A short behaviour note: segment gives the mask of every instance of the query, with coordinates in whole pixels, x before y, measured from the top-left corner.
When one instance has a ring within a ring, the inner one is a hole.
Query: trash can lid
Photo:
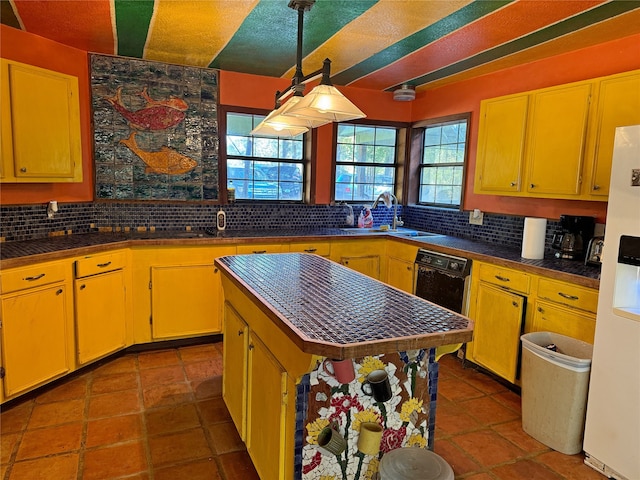
[[[454,480],[454,473],[450,465],[440,456],[429,450],[415,447],[409,447],[407,448],[400,448],[387,453],[383,456],[380,464],[379,471],[381,480]]]

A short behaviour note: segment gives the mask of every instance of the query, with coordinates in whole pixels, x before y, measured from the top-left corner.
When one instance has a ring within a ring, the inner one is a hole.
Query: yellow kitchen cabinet
[[[131,289],[128,285],[127,254],[125,250],[81,258],[75,261],[76,277],[74,284],[77,354],[77,361],[80,366],[124,348],[132,342],[127,335],[131,311],[130,304],[131,300],[130,295]]]
[[[529,194],[562,197],[579,195],[581,191],[582,169],[586,145],[587,122],[590,110],[590,100],[592,92],[592,81],[541,90],[532,95],[528,123],[528,135],[525,160],[527,167],[526,190]]]
[[[237,254],[252,254],[275,253],[284,253],[289,251],[289,245],[286,243],[261,243],[257,244],[239,244],[237,247]]]
[[[367,239],[347,241],[337,241],[332,244],[331,255],[331,259],[354,270],[376,279],[381,279],[381,272],[386,272],[385,240],[382,238],[377,239]]]
[[[533,331],[546,331],[564,335],[593,344],[595,331],[595,315],[560,306],[543,300],[536,300],[534,307],[533,324]]]
[[[247,324],[230,304],[226,303],[224,311],[224,321],[223,336],[224,340],[223,361],[223,376],[222,395],[232,419],[243,441],[246,441],[246,426],[247,416],[246,412],[247,398],[247,372],[249,331]]]
[[[609,193],[609,188],[615,130],[616,127],[621,126],[640,124],[640,71],[636,71],[604,78],[600,81],[595,119],[592,126],[592,132],[590,137],[592,141],[591,148],[590,178],[588,182],[589,194],[594,196],[598,200],[605,200]]]
[[[2,364],[5,370],[3,381],[4,397],[8,399],[28,391],[66,374],[75,368],[73,357],[74,353],[73,304],[71,282],[71,262],[50,262],[23,268],[10,269],[1,273],[0,278],[2,286],[1,292],[2,348]]]
[[[1,75],[2,149],[2,160],[0,164],[0,182],[82,182],[82,158],[78,82],[76,77],[1,58]]]
[[[528,93],[481,101],[478,150],[477,157],[474,189],[475,193],[488,193],[519,192],[521,188],[521,180],[523,172],[525,137],[527,121],[529,98]]]
[[[388,240],[386,245],[387,251],[387,268],[385,277],[380,279],[388,284],[408,293],[414,293],[415,273],[414,268],[418,247],[400,242]]]

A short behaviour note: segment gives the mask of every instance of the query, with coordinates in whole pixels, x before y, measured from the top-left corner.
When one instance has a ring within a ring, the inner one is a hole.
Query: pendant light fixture
[[[331,122],[341,122],[365,117],[366,115],[336,88],[332,84],[330,78],[330,60],[325,58],[322,68],[306,76],[302,72],[302,51],[304,12],[311,9],[316,0],[291,0],[288,6],[298,11],[296,70],[290,86],[282,92],[276,92],[276,107],[250,134],[255,135],[290,137],[296,136],[309,130]],[[303,96],[305,84],[321,77],[320,84],[313,88],[309,94]],[[281,102],[290,96],[286,103]]]

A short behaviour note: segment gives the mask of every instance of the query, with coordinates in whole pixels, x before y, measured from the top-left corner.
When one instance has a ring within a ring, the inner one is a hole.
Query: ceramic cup
[[[383,430],[382,426],[377,423],[371,422],[362,422],[360,428],[358,442],[358,450],[365,454],[374,456],[379,453]]]
[[[323,362],[323,367],[326,372],[337,380],[340,384],[347,384],[355,379],[355,372],[352,359],[336,360],[326,358]]]
[[[318,445],[323,449],[331,454],[338,455],[342,453],[346,448],[346,439],[338,432],[338,426],[336,422],[332,422],[329,426],[325,427],[318,435]]]
[[[362,386],[362,390],[366,395],[373,396],[376,402],[385,402],[391,399],[392,393],[388,375],[385,370],[375,370],[368,374],[368,375]]]

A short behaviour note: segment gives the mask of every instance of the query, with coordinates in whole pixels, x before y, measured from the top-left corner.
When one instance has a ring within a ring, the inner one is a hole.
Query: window
[[[250,133],[262,120],[264,116],[249,114],[227,113],[226,142],[227,182],[234,184],[236,200],[263,200],[302,201],[304,181],[303,135],[290,139],[274,137],[254,137]]]
[[[337,131],[335,201],[374,201],[379,194],[388,191],[393,193],[395,184],[397,132],[396,128],[351,124],[338,124]]]
[[[460,207],[462,200],[462,191],[466,153],[468,116],[464,118],[458,118],[449,121],[429,124],[424,128],[422,157],[419,168],[420,178],[418,203],[448,207]]]

